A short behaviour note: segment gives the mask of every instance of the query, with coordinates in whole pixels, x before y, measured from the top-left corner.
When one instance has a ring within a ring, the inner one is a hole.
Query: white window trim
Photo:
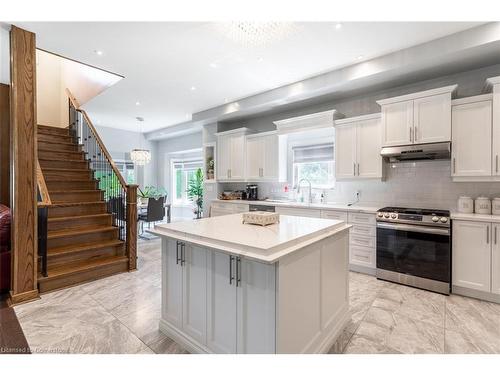
[[[181,201],[176,200],[175,195],[175,171],[174,164],[176,163],[185,162],[200,161],[203,166],[203,158],[177,158],[175,159],[170,159],[171,193],[171,201],[172,207],[178,207],[191,208],[195,206],[195,203],[188,200],[186,201],[183,200]]]

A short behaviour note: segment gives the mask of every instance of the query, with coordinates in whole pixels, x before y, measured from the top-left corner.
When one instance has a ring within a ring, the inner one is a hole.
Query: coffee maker
[[[248,184],[250,185],[246,185],[246,199],[249,200],[258,200],[258,186],[254,184]]]

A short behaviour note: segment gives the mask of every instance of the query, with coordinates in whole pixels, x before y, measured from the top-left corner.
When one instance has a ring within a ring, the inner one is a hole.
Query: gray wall
[[[157,146],[156,142],[150,142],[145,139],[144,135],[138,132],[135,132],[101,126],[96,126],[98,132],[111,156],[115,159],[130,160],[130,151],[135,148],[141,148],[150,149],[152,156],[151,162],[144,166],[137,166],[135,167],[137,179],[137,183],[142,187],[149,185],[157,185],[157,163],[158,159],[157,154]]]
[[[10,43],[9,34],[10,26],[4,24],[0,24],[0,83],[10,84]]]

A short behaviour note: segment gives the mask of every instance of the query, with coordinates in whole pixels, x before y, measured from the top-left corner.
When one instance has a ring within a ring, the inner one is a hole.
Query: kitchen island
[[[198,220],[158,225],[151,232],[162,237],[162,313],[160,329],[192,353],[327,353],[348,320],[348,262],[349,226],[344,221],[281,215],[279,223],[264,227],[242,223],[242,213]]]

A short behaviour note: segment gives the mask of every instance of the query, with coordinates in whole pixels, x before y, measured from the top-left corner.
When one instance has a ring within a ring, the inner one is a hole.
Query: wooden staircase
[[[38,125],[38,159],[52,204],[48,206],[47,257],[47,276],[39,275],[38,282],[41,293],[93,280],[129,270],[129,258],[127,257],[125,243],[120,237],[119,228],[113,225],[113,215],[108,213],[103,191],[99,189],[99,185],[80,145],[76,144],[67,129]]]

